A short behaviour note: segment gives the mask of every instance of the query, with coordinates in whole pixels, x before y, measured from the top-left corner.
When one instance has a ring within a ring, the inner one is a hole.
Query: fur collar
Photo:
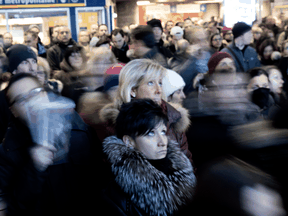
[[[112,171],[115,176],[115,180],[116,182],[126,194],[130,195],[132,202],[140,209],[151,215],[168,215],[178,210],[179,207],[192,199],[196,182],[196,178],[193,172],[193,168],[189,160],[181,151],[177,144],[169,140],[168,147],[167,157],[171,164],[173,171],[167,177],[163,172],[159,171],[149,163],[144,155],[140,152],[132,148],[127,147],[122,140],[119,139],[114,136],[106,138],[103,143],[104,152],[107,156],[108,161],[112,164]]]
[[[167,117],[168,115],[169,124],[173,124],[173,127],[176,133],[177,132],[182,133],[187,131],[191,123],[190,121],[189,114],[188,110],[184,108],[179,104],[170,103],[163,101],[163,103],[165,103],[167,107]],[[103,107],[99,113],[101,121],[106,122],[108,122],[114,125],[115,125],[116,121],[116,119],[119,113],[119,109],[117,107],[114,103],[110,103]]]

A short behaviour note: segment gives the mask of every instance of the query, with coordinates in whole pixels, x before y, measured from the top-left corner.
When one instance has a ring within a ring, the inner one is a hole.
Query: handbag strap
[[[245,72],[245,68],[244,70],[243,66],[235,53],[231,48],[227,46],[227,48],[231,53],[234,57],[234,58],[237,62],[239,64],[240,68],[243,72]]]

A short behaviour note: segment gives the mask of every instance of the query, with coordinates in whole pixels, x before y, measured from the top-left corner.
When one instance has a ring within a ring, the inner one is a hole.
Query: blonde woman
[[[188,142],[185,133],[189,126],[190,122],[188,111],[179,105],[167,103],[164,94],[162,94],[162,80],[166,73],[166,69],[153,61],[148,59],[137,59],[131,61],[123,67],[120,73],[119,80],[119,84],[117,96],[113,103],[107,105],[100,110],[100,119],[106,123],[106,136],[115,135],[115,124],[120,108],[123,103],[127,103],[135,99],[151,99],[161,106],[162,110],[168,116],[167,133],[170,137],[178,142],[179,146],[192,163],[192,155],[188,149]]]

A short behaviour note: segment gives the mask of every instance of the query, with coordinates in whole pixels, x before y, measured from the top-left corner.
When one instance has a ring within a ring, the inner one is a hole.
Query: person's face
[[[29,73],[33,75],[37,72],[37,61],[33,58],[29,58],[25,60],[20,63],[17,68],[16,71],[12,72],[15,74],[20,73]]]
[[[13,103],[10,108],[10,109],[12,113],[15,117],[25,121],[26,119],[27,110],[25,108],[25,104],[30,101],[33,100],[38,100],[36,101],[40,103],[43,102],[49,102],[49,100],[46,92],[43,91],[39,92],[33,92],[33,89],[41,87],[43,87],[33,79],[31,78],[24,78],[14,83],[9,89],[7,93],[8,99],[9,99],[9,103]]]
[[[260,76],[256,76],[251,79],[247,87],[249,93],[250,92],[256,90],[259,88],[270,88],[269,85],[268,77],[266,75],[262,74]]]
[[[245,46],[246,45],[249,45],[251,42],[253,38],[252,31],[251,30],[245,33],[244,33],[243,37]]]
[[[217,28],[215,25],[214,27],[214,23],[210,23],[208,26],[208,31],[211,33],[217,33]]]
[[[99,32],[99,37],[104,35],[107,34],[108,34],[108,30],[106,26],[102,25],[101,27],[100,25]]]
[[[32,34],[28,34],[24,37],[25,41],[24,40],[25,44],[25,45],[33,47],[37,49],[37,44],[38,40],[37,38],[33,38]]]
[[[162,36],[162,31],[160,27],[153,27],[153,31],[155,40],[157,43],[159,42]]]
[[[204,50],[208,48],[209,46],[209,42],[207,40],[207,36],[205,31],[203,30],[198,30],[200,31],[195,32],[194,36],[194,40],[193,44],[197,44],[198,45]]]
[[[221,60],[218,64],[215,69],[216,72],[227,72],[236,73],[236,67],[234,62],[233,59],[229,58],[225,58]]]
[[[183,39],[183,35],[179,34],[175,34],[174,36],[173,34],[173,41],[176,42],[182,39]]]
[[[225,35],[225,40],[231,40],[232,42],[233,39],[233,35],[232,30],[229,30]]]
[[[37,28],[35,27],[30,30],[34,32],[37,33],[37,36],[40,32],[41,31]]]
[[[86,43],[88,43],[90,39],[89,36],[89,32],[87,31],[82,31],[84,32],[80,32],[79,37],[79,42]]]
[[[136,99],[152,99],[152,100],[160,105],[161,104],[162,92],[162,78],[156,78],[144,82],[137,88],[136,89],[132,89],[131,96],[134,97],[134,95]]]
[[[58,40],[63,43],[68,43],[71,38],[71,33],[69,28],[67,27],[61,27],[59,30]]]
[[[45,73],[45,69],[41,66],[39,64],[38,69],[36,75],[36,76],[41,84],[44,85],[44,84],[46,80]]]
[[[182,104],[183,101],[186,97],[183,91],[184,87],[180,89],[177,90],[177,92],[176,90],[172,96],[170,101],[169,102],[175,103]]]
[[[147,159],[156,160],[165,158],[167,154],[167,150],[168,140],[166,133],[167,131],[167,127],[163,124],[165,123],[161,122],[146,135],[144,136],[139,136],[135,138],[135,148],[145,155]]]
[[[265,47],[263,53],[264,60],[265,59],[270,59],[271,55],[273,52],[273,48],[270,44],[269,46]]]
[[[212,40],[212,43],[213,47],[218,48],[220,48],[222,44],[222,37],[219,35],[215,35]]]
[[[172,29],[174,25],[173,22],[168,22],[166,27],[168,31],[172,31],[170,30]]]
[[[69,59],[68,57],[69,62],[73,68],[78,69],[80,69],[83,63],[83,60],[81,54],[79,52],[75,53],[77,52],[73,52],[69,57]]]
[[[262,32],[258,31],[254,31],[253,34],[254,41],[255,40],[259,40],[259,39],[261,36]]]
[[[191,20],[185,20],[184,23],[183,28],[184,26],[185,31],[186,30],[193,27],[193,24]]]
[[[13,41],[13,38],[11,34],[9,33],[5,34],[4,33],[3,40],[4,44],[7,45],[11,45]]]
[[[53,40],[57,40],[58,35],[59,33],[59,29],[61,28],[57,27],[54,27],[53,29],[52,36]]]
[[[272,69],[269,74],[270,87],[271,91],[272,92],[280,94],[282,91],[283,83],[284,83],[281,72],[280,71],[276,69]]]
[[[119,49],[121,49],[124,44],[125,40],[124,39],[120,33],[119,32],[116,36],[112,35],[112,41],[115,47]]]
[[[130,49],[133,49],[134,50],[134,54],[135,56],[140,58],[140,56],[141,58],[143,54],[142,53],[143,43],[140,41],[136,40],[132,38],[132,40],[131,38],[132,43],[130,47]]]
[[[93,34],[97,32],[98,30],[98,25],[97,24],[93,24],[92,26],[91,24],[91,33]]]

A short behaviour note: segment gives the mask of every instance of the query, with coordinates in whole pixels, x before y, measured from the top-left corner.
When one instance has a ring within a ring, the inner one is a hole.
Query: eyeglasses
[[[217,41],[222,41],[222,38],[217,38],[219,39],[215,39],[211,40],[216,42]]]
[[[12,106],[16,103],[20,104],[19,105],[23,104],[23,102],[27,101],[38,95],[42,92],[44,92],[44,89],[41,87],[36,88],[32,89],[29,93],[24,95],[22,94],[21,94],[16,97],[15,97],[14,101],[10,103],[10,106]]]

